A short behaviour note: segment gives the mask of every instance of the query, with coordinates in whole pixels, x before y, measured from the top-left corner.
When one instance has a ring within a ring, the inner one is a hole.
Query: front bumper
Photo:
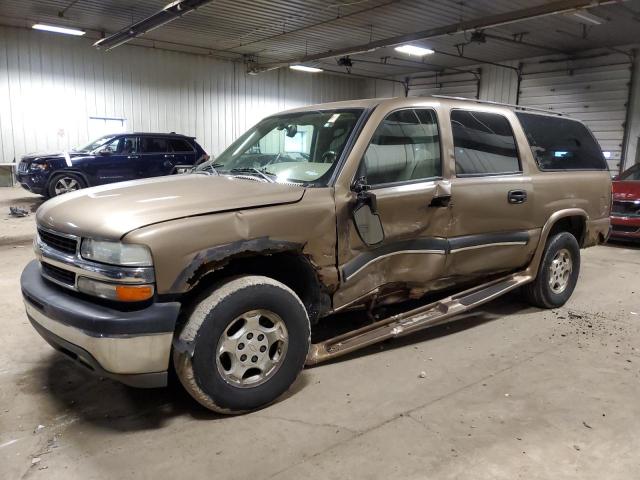
[[[44,194],[47,178],[41,174],[33,173],[25,173],[17,172],[15,175],[16,180],[24,189],[36,194]]]
[[[172,338],[180,307],[178,302],[156,303],[144,309],[131,311],[121,311],[88,301],[77,294],[65,291],[42,278],[39,263],[32,260],[21,275],[21,285],[27,316],[40,335],[55,348],[102,376],[112,378],[128,385],[140,387],[157,387],[166,385]]]
[[[634,216],[621,216],[611,215],[611,223],[612,227],[610,236],[615,238],[634,239],[640,240],[640,217]]]

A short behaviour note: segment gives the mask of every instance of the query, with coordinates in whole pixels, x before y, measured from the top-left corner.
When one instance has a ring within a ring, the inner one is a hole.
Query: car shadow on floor
[[[228,417],[211,412],[192,399],[172,374],[168,388],[148,389],[139,389],[128,387],[112,380],[101,378],[57,352],[52,352],[35,371],[36,384],[45,385],[49,398],[55,405],[55,411],[105,430],[126,432],[164,428],[174,417],[189,416],[198,420],[219,420]],[[493,301],[478,309],[456,317],[453,321],[402,337],[383,342],[335,359],[331,363],[346,361],[353,358],[374,354],[382,349],[395,349],[453,334],[531,308],[522,302],[518,294],[507,294],[506,296]],[[346,329],[357,327],[370,321],[364,312],[350,312],[324,319],[322,326],[322,336],[327,338],[340,334]],[[308,376],[303,373],[280,401],[304,389],[308,382]]]
[[[629,249],[640,249],[640,241],[636,240],[630,240],[618,238],[612,239],[611,238],[603,245],[610,248]]]
[[[158,429],[165,427],[173,418],[188,416],[197,420],[218,420],[230,417],[214,413],[197,403],[182,387],[175,375],[170,375],[169,384],[167,388],[140,389],[129,387],[111,379],[100,378],[87,369],[57,352],[53,352],[43,360],[43,366],[35,370],[36,384],[45,385],[49,401],[54,402],[55,410],[67,418],[72,418],[105,430],[125,432]],[[302,374],[281,399],[294,395],[305,387],[309,380]]]

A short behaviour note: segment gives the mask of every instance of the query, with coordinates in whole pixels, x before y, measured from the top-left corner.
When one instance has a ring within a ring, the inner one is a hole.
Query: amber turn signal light
[[[117,300],[129,302],[143,301],[149,299],[153,296],[154,290],[151,285],[117,285],[115,291],[116,289],[116,296]]]

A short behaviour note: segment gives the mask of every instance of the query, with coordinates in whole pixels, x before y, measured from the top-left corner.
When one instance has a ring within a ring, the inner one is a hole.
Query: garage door
[[[453,74],[438,76],[422,77],[415,77],[411,79],[409,86],[409,96],[418,96],[441,95],[461,97],[474,99],[478,98],[479,79],[468,73],[461,73],[459,74]]]
[[[519,105],[537,107],[566,113],[585,122],[593,132],[607,158],[610,170],[614,173],[619,172],[631,75],[631,63],[615,61],[607,56],[610,63],[594,66],[595,60],[581,60],[582,64],[589,62],[591,66],[576,66],[574,62],[560,70],[558,65],[543,65],[539,63],[532,65],[524,65],[524,73],[521,83]],[[602,60],[598,63],[606,63]]]

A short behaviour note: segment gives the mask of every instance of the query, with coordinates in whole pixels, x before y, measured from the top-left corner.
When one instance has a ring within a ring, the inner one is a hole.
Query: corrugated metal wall
[[[610,155],[608,161],[611,171],[618,172],[623,144],[631,77],[631,63],[626,55],[608,54],[580,60],[558,62],[540,61],[528,61],[524,63],[524,72],[520,89],[520,105],[538,107],[566,113],[585,122],[592,131],[606,155]]]
[[[426,77],[414,76],[409,83],[409,96],[418,96],[441,95],[469,98],[478,98],[479,80],[473,74],[467,73],[457,73],[435,76],[430,76]]]
[[[243,65],[218,61],[209,57],[137,47],[124,46],[107,53],[92,49],[90,40],[0,26],[0,162],[10,162],[27,152],[68,149],[90,140],[89,117],[126,118],[126,128],[131,131],[177,132],[195,136],[208,152],[217,154],[237,136],[266,115],[299,105],[363,97],[365,90],[365,81],[324,74],[318,75],[281,70],[254,76],[245,75]]]
[[[483,65],[481,69],[480,94],[480,99],[504,103],[516,104],[517,99],[517,72],[511,69],[492,65]],[[500,63],[515,68],[519,65],[517,61],[502,62]]]

